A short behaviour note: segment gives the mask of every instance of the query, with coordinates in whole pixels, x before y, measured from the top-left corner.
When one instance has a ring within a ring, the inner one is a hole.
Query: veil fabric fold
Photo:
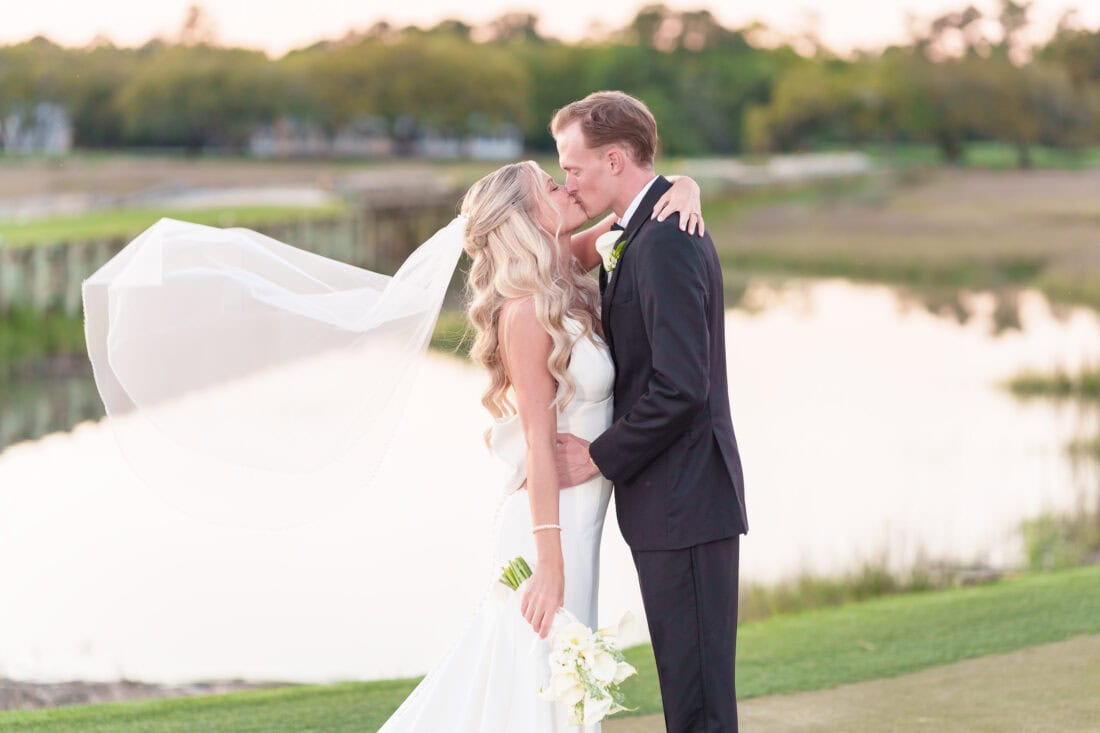
[[[96,384],[122,455],[142,481],[184,512],[218,523],[267,528],[293,526],[330,512],[355,491],[366,486],[385,455],[434,327],[462,250],[465,219],[460,215],[418,247],[393,276],[379,274],[288,245],[248,229],[212,227],[166,218],[152,225],[82,283],[85,335]]]

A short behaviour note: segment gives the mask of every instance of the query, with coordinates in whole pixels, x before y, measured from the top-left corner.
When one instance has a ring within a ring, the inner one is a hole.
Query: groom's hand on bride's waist
[[[555,458],[560,487],[564,488],[578,485],[600,474],[599,469],[592,460],[589,453],[589,442],[570,433],[558,433],[556,439]]]

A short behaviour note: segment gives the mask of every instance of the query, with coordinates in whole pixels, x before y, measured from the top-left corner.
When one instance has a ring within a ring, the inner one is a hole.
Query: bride
[[[600,474],[581,484],[560,489],[554,454],[555,434],[567,431],[591,441],[611,424],[614,366],[601,334],[598,284],[585,274],[600,261],[593,242],[611,227],[613,215],[584,233],[573,233],[590,218],[582,206],[533,161],[506,165],[477,182],[463,198],[464,248],[472,261],[467,278],[469,320],[477,331],[471,357],[489,372],[490,382],[482,401],[494,419],[487,438],[491,452],[511,469],[495,521],[494,558],[497,568],[520,555],[530,562],[534,575],[515,592],[491,577],[479,610],[441,662],[437,664],[382,727],[380,733],[416,732],[543,733],[581,730],[568,724],[565,705],[539,699],[535,692],[549,681],[549,633],[557,609],[564,607],[591,628],[596,628],[600,539],[612,487]],[[699,211],[698,189],[690,179],[678,180],[655,211]],[[600,730],[598,724],[584,728],[589,733]]]

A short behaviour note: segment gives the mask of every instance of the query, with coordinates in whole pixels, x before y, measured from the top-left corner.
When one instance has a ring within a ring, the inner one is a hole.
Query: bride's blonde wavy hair
[[[467,217],[464,248],[472,261],[466,280],[468,317],[477,332],[470,356],[490,372],[490,384],[482,398],[482,403],[497,419],[515,413],[515,407],[506,396],[510,384],[501,358],[498,331],[500,314],[506,301],[533,296],[537,320],[552,338],[553,346],[547,365],[552,376],[564,389],[552,405],[562,410],[575,395],[575,385],[566,371],[575,337],[566,330],[562,321],[567,315],[579,321],[583,329],[581,336],[590,338],[598,330],[599,288],[572,257],[565,266],[557,250],[558,231],[552,232],[540,225],[537,215],[540,200],[552,211],[558,210],[543,186],[542,171],[534,161],[526,161],[504,166],[476,182],[464,196],[460,211]]]

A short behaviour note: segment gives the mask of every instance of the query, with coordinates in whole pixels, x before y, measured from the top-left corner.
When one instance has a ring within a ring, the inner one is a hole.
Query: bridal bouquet
[[[564,608],[558,611],[550,633],[551,652],[549,658],[551,676],[549,687],[540,689],[538,693],[541,699],[561,702],[570,708],[570,726],[591,725],[616,712],[637,709],[625,707],[620,685],[626,679],[636,673],[636,669],[626,662],[617,640],[633,622],[633,615],[628,611],[620,621],[616,629],[604,628],[593,631]],[[515,590],[533,573],[523,557],[517,557],[502,568],[501,582]]]

